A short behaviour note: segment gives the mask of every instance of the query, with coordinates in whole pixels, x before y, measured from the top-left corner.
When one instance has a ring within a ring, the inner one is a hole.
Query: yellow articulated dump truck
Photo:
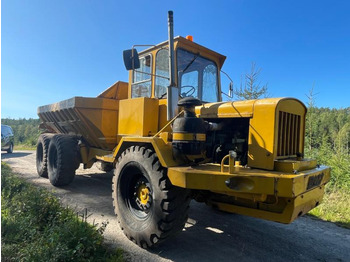
[[[184,228],[191,199],[201,202],[220,210],[288,224],[321,203],[325,185],[330,179],[330,168],[318,165],[315,160],[303,158],[306,108],[302,102],[293,98],[272,98],[253,100],[223,102],[221,97],[220,72],[225,60],[224,56],[192,41],[191,37],[174,37],[172,11],[168,18],[169,26],[169,40],[138,53],[135,48],[124,51],[124,62],[129,74],[129,82],[117,82],[95,98],[76,97],[53,104],[39,107],[38,113],[44,131],[38,139],[36,160],[39,177],[48,177],[53,186],[63,186],[72,182],[77,168],[82,163],[85,169],[97,164],[104,171],[115,170],[112,182],[114,210],[121,228],[129,239],[144,248],[151,247]]]

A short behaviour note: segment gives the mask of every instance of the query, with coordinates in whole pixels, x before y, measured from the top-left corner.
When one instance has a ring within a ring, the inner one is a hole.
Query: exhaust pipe
[[[178,96],[178,89],[175,82],[175,71],[174,50],[174,43],[173,22],[173,11],[168,11],[168,34],[169,40],[168,38],[169,52],[169,69],[170,83],[167,90],[167,120],[169,121],[173,118],[174,118],[177,112]]]

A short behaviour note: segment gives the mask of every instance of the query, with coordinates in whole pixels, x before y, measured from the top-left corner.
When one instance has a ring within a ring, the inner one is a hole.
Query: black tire
[[[78,158],[78,148],[77,141],[74,137],[67,135],[63,135],[59,134],[52,137],[49,144],[48,153],[48,176],[51,184],[55,186],[62,186],[70,184],[73,180],[75,176],[75,171],[77,166]]]
[[[48,149],[50,141],[50,140],[54,134],[41,134],[38,139],[36,151],[36,162],[37,172],[40,177],[48,178],[48,175],[47,161]]]
[[[13,149],[14,147],[13,143],[10,143],[9,150],[8,148],[7,153],[13,153]]]
[[[156,155],[152,150],[137,146],[132,146],[122,153],[118,160],[113,178],[112,193],[114,208],[120,226],[126,236],[135,243],[143,248],[148,248],[160,243],[168,237],[182,230],[187,219],[189,204],[190,203],[189,190],[173,186],[167,176],[167,169],[162,167]]]

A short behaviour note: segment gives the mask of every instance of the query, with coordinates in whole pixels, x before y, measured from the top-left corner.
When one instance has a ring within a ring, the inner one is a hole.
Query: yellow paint
[[[322,200],[324,193],[324,187],[318,187],[297,197],[293,199],[281,199],[282,205],[280,206],[281,212],[275,212],[267,206],[263,206],[259,209],[236,205],[232,204],[210,201],[209,204],[214,206],[223,211],[228,212],[250,216],[263,219],[287,224],[292,222],[300,215],[304,215],[318,204],[322,202]]]
[[[232,194],[236,192],[240,193],[259,194],[274,195],[276,191],[279,197],[295,197],[307,191],[308,178],[323,173],[324,175],[320,185],[326,184],[330,179],[330,168],[322,166],[321,167],[301,172],[297,174],[272,171],[267,171],[255,169],[235,167],[235,173],[233,174],[228,173],[229,168],[226,165],[224,172],[220,172],[220,164],[203,164],[198,166],[186,167],[168,167],[168,176],[173,185],[185,188],[191,189],[206,190],[225,193],[229,192]],[[235,187],[229,188],[225,182],[231,179]]]
[[[158,129],[158,99],[154,99],[150,98],[140,97],[141,98],[127,99],[119,101],[119,108],[118,131],[118,135],[123,136],[143,136],[147,137],[152,133],[157,133]]]
[[[117,128],[119,105],[119,100],[103,98],[72,97],[73,98],[49,105],[43,106],[38,108],[38,114],[45,125],[46,128],[57,133],[64,133],[66,134],[77,133],[81,135],[86,139],[90,146],[107,150],[112,150],[117,143]]]
[[[137,188],[137,196],[142,204],[145,205],[147,204],[150,198],[149,197],[149,192],[150,194],[148,187],[147,189],[146,185],[142,184]]]
[[[278,116],[279,110],[300,115],[303,121],[300,122],[304,122],[306,110],[305,106],[302,103],[295,99],[289,98],[272,98],[268,99],[256,100],[254,107],[253,116],[250,121],[249,132],[248,151],[248,166],[270,170],[274,170],[274,162],[277,157],[278,125]],[[302,147],[303,141],[299,145],[299,150],[302,154],[303,150]],[[300,137],[303,137],[303,128],[299,129]]]
[[[239,118],[251,118],[253,115],[254,104],[256,100],[249,100],[247,101],[224,102],[215,103],[211,103],[205,104],[201,106],[197,106],[195,109],[197,116],[204,118],[230,118],[234,117]]]
[[[163,167],[170,167],[182,165],[184,162],[180,160],[175,160],[173,156],[171,143],[166,143],[162,137],[123,137],[118,144],[114,150],[112,154],[107,154],[98,156],[97,158],[104,161],[112,163],[116,161],[122,152],[129,147],[133,145],[151,145],[155,151],[160,162]]]
[[[173,140],[182,141],[205,141],[206,139],[206,134],[194,133],[175,133],[174,131],[173,136]]]
[[[245,168],[236,168],[236,172],[233,174],[228,173],[229,167],[226,167],[225,172],[220,172],[220,165],[208,164],[190,167],[172,167],[168,169],[168,175],[173,185],[191,189],[206,190],[223,195],[232,196],[237,202],[228,203],[226,198],[225,202],[215,201],[208,202],[223,211],[247,215],[288,224],[298,217],[299,213],[304,214],[321,202],[324,190],[324,186],[330,179],[330,168],[323,166],[295,174],[291,173],[284,173],[273,171],[268,172],[261,170]],[[307,189],[308,182],[310,177],[319,175],[324,174],[319,186]],[[268,196],[275,201],[271,204],[266,203]],[[228,188],[227,181],[231,181],[232,185]]]
[[[287,172],[302,171],[315,168],[317,164],[316,160],[310,159],[297,160],[295,159],[287,159],[285,160],[277,160],[275,161],[274,170],[278,171]]]
[[[128,83],[120,81],[119,81],[115,83],[110,87],[97,96],[99,98],[106,98],[120,100],[129,98],[128,97]]]

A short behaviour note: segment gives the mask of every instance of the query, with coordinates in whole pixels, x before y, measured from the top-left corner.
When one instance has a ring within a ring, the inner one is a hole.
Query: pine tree
[[[244,84],[242,80],[241,79],[240,87],[235,89],[234,91],[234,95],[239,99],[237,100],[245,100],[256,99],[265,97],[269,97],[268,92],[267,82],[265,85],[261,85],[261,82],[259,82],[259,76],[261,72],[261,68],[256,68],[256,66],[255,62],[252,62],[250,72],[244,75]]]

